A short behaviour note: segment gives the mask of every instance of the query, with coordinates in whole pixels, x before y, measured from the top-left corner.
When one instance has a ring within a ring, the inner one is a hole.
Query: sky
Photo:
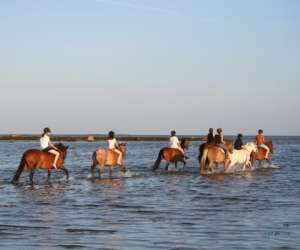
[[[209,127],[222,127],[225,134],[255,134],[260,127],[269,135],[300,135],[300,0],[209,0],[77,0],[0,0],[0,112],[1,116],[0,134],[12,133],[16,134],[29,133],[39,134],[46,125],[56,134],[96,133],[103,134],[112,129],[118,134],[167,134],[174,128],[178,134],[205,134]]]

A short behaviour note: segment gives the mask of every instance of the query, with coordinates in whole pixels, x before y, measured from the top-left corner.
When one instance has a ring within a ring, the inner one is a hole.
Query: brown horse
[[[47,170],[48,172],[48,180],[50,180],[51,172],[53,169],[54,155],[48,152],[43,151],[35,149],[30,149],[23,154],[19,167],[16,172],[16,173],[11,182],[15,185],[18,181],[22,172],[28,170],[30,170],[30,183],[33,184],[33,178],[36,169],[40,169]],[[59,150],[60,154],[57,164],[57,168],[64,171],[65,174],[68,180],[69,177],[68,171],[64,166],[64,162],[66,158],[67,154],[68,146],[64,146],[64,145],[60,143],[55,145],[58,150]]]
[[[109,167],[110,171],[110,177],[112,177],[112,171],[114,166],[117,166],[118,155],[113,150],[100,148],[93,153],[92,158],[92,162],[91,171],[94,177],[94,171],[97,165],[99,165],[100,166],[99,171],[99,178],[101,178],[101,175],[105,167]],[[122,153],[122,163],[123,164],[119,165],[124,174],[126,171],[126,169],[124,165],[124,160],[126,156],[126,144],[122,143],[121,143],[118,148]]]
[[[259,161],[259,164],[263,163],[261,162],[265,160],[266,160],[266,153],[267,153],[266,149],[259,147],[258,148],[258,152],[254,153],[251,154],[251,163],[253,164],[255,160]],[[264,144],[269,147],[270,151],[269,158],[269,160],[267,160],[271,165],[271,159],[270,154],[273,154],[273,151],[274,149],[272,140],[269,141]]]
[[[184,157],[184,156],[180,150],[172,148],[170,148],[164,147],[166,148],[161,149],[159,153],[158,157],[152,168],[153,172],[154,171],[159,168],[159,166],[162,160],[164,159],[166,162],[165,170],[168,170],[169,164],[174,162],[176,169],[177,167],[178,162],[182,162],[184,165],[185,167],[186,163]],[[188,149],[189,145],[189,141],[187,138],[183,138],[181,141],[181,146],[183,150],[184,150]]]
[[[225,153],[223,149],[217,145],[213,144],[204,144],[200,146],[199,154],[200,172],[201,174],[205,174],[206,169],[207,171],[207,166],[210,171],[212,171],[212,166],[215,164],[217,168],[220,164],[226,164],[226,162]],[[230,153],[232,153],[234,147],[233,142],[234,141],[225,140],[225,145]]]

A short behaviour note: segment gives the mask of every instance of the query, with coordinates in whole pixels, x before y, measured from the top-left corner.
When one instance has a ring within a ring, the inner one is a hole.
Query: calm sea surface
[[[22,154],[26,149],[39,147],[37,142],[0,142],[0,249],[164,249],[300,249],[300,137],[274,137],[275,153],[272,166],[261,168],[251,172],[230,174],[213,174],[209,176],[199,176],[196,158],[199,143],[193,142],[188,152],[190,158],[185,169],[181,171],[172,170],[168,172],[161,171],[155,174],[149,170],[155,160],[159,149],[166,144],[162,142],[128,142],[128,153],[126,164],[129,172],[123,177],[116,168],[113,180],[106,174],[102,180],[91,180],[89,173],[92,152],[98,147],[105,145],[105,142],[86,143],[82,142],[68,143],[70,147],[66,165],[70,172],[70,180],[66,183],[63,173],[58,171],[53,174],[51,182],[46,182],[46,172],[40,171],[35,178],[35,186],[30,186],[27,171],[21,176],[20,185],[14,186],[9,183],[18,166]]]

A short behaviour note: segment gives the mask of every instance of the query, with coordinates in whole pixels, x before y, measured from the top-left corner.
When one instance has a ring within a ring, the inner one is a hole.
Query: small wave
[[[135,173],[130,171],[131,170],[127,170],[125,173],[121,172],[121,177],[126,178],[130,178],[136,175]]]
[[[92,229],[87,229],[75,228],[77,229],[73,228],[68,228],[70,229],[65,229],[66,232],[71,233],[76,233],[80,234],[84,233],[93,234],[103,234],[101,233],[109,234],[113,234],[117,232],[116,230],[108,230]]]
[[[63,181],[74,181],[76,178],[73,176],[69,176],[68,180],[66,176],[64,176],[60,178],[56,180],[60,182]]]
[[[281,168],[277,165],[270,163],[272,164],[265,162],[267,163],[262,163],[261,165],[257,164],[255,164],[251,167],[255,170],[258,169],[277,169]]]
[[[93,179],[93,175],[90,173],[89,173],[86,178],[87,179]]]
[[[86,248],[86,247],[82,245],[68,244],[64,244],[62,245],[57,245],[58,248],[71,249],[81,249]]]

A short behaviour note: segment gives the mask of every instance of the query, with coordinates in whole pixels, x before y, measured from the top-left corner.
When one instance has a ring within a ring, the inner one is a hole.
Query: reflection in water
[[[125,180],[120,178],[109,178],[103,179],[105,178],[100,179],[94,178],[92,181],[93,184],[101,185],[110,187],[115,188],[117,189],[122,188],[123,185]]]
[[[50,184],[47,182],[45,172],[37,173],[35,186],[28,185],[29,181],[28,174],[22,176],[20,185],[12,186],[9,182],[19,163],[20,156],[28,148],[35,147],[29,142],[0,142],[0,160],[6,164],[1,165],[0,208],[0,249],[74,249],[78,248],[89,249],[240,249],[299,249],[300,216],[299,212],[300,200],[299,191],[300,167],[300,138],[279,138],[274,140],[276,145],[276,153],[273,160],[275,165],[280,167],[269,166],[255,171],[237,172],[229,174],[217,173],[203,176],[199,175],[199,168],[197,160],[198,143],[192,144],[188,152],[190,157],[184,170],[177,170],[173,168],[167,172],[162,168],[156,173],[151,172],[151,167],[157,156],[157,150],[165,144],[158,142],[145,143],[135,142],[128,143],[128,156],[126,162],[128,173],[124,175],[118,171],[114,172],[114,178],[88,178],[90,171],[91,154],[97,147],[104,146],[105,142],[86,143],[82,142],[70,143],[71,147],[66,164],[70,171],[70,180],[66,181],[61,173],[53,173]],[[16,153],[8,156],[7,151]]]
[[[51,198],[55,198],[62,197],[64,194],[64,189],[66,186],[65,184],[55,183],[48,183],[44,185],[27,185],[19,188],[23,196],[26,197],[30,194],[31,197],[37,197],[46,199]]]

